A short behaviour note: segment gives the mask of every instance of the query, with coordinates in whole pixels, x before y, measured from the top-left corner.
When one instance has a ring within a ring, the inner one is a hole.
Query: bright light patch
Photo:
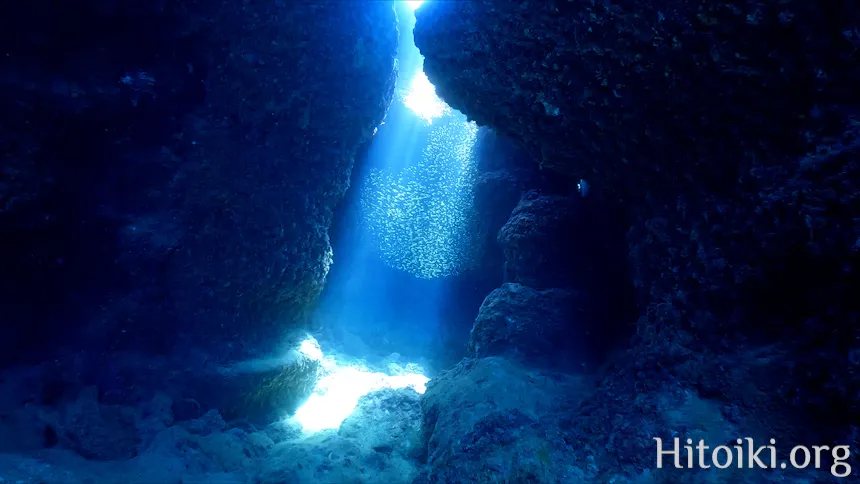
[[[390,375],[379,372],[372,372],[355,365],[343,365],[331,357],[322,355],[320,350],[322,372],[323,376],[319,379],[310,398],[294,414],[293,419],[300,424],[304,431],[310,433],[328,429],[337,429],[346,418],[354,411],[360,398],[370,392],[386,388],[398,389],[411,387],[420,394],[424,394],[429,378],[419,373],[406,373],[398,375]],[[307,342],[309,347],[319,348],[318,343],[312,338],[302,343],[303,348]]]
[[[323,359],[323,354],[319,345],[317,341],[313,338],[309,338],[301,343],[298,351],[309,359],[315,361],[319,361]]]
[[[412,80],[408,91],[403,98],[404,105],[414,112],[418,116],[428,123],[450,112],[450,107],[437,96],[435,88],[422,70],[418,72]]]
[[[410,9],[414,11],[415,10],[425,1],[423,0],[406,0],[406,2],[405,2]]]

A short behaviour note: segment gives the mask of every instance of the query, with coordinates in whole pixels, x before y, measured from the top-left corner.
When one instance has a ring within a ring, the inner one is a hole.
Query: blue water
[[[326,328],[327,333],[322,336],[341,351],[372,360],[395,352],[410,358],[432,358],[445,342],[445,318],[461,310],[449,295],[454,292],[454,277],[473,268],[475,247],[470,238],[469,229],[474,178],[474,157],[472,152],[477,130],[463,115],[449,108],[437,98],[422,71],[422,59],[412,39],[414,15],[408,5],[398,7],[401,37],[397,93],[385,121],[364,153],[357,157],[353,181],[332,231],[334,262],[315,316],[318,327]]]

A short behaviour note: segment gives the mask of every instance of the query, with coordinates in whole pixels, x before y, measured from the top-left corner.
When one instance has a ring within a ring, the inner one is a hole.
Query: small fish
[[[142,95],[147,94],[154,98],[156,97],[155,88],[156,80],[144,71],[138,71],[132,74],[127,73],[119,79],[120,84],[130,87],[130,94],[132,105],[136,107]]]
[[[577,185],[578,190],[580,194],[583,198],[587,196],[590,188],[590,186],[586,180],[584,179],[580,179],[579,183]]]

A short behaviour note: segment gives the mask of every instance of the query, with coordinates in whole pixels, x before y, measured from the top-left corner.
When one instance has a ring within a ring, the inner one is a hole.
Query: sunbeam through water
[[[451,109],[437,96],[435,88],[430,82],[426,75],[423,71],[419,71],[412,79],[407,93],[403,97],[402,101],[404,105],[429,124],[432,124],[433,120],[451,113]]]
[[[469,230],[473,220],[473,191],[476,177],[475,148],[478,127],[441,100],[422,68],[423,59],[413,41],[414,9],[420,2],[402,3],[398,10],[402,27],[398,59],[399,71],[395,97],[384,123],[378,130],[365,156],[358,160],[354,186],[345,202],[342,228],[335,240],[334,264],[316,318],[328,334],[322,338],[337,342],[339,351],[370,359],[383,358],[394,351],[408,358],[430,358],[435,344],[439,344],[439,318],[446,303],[444,293],[450,278],[470,269],[476,259],[473,238]]]

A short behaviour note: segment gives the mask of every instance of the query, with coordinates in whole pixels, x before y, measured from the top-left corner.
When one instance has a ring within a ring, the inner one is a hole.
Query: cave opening
[[[72,10],[39,0],[0,3],[0,84],[0,319],[0,482],[287,483],[691,482],[709,478],[731,443],[767,442],[785,472],[725,467],[723,482],[833,482],[851,473],[851,449],[860,445],[860,300],[860,187],[860,90],[850,89],[860,77],[860,9],[851,2],[728,2],[676,2],[670,10],[653,2],[525,2],[380,0],[276,2],[82,0]],[[713,449],[712,464],[660,467],[661,441]]]
[[[312,317],[312,336],[303,344],[312,349],[321,362],[322,375],[311,397],[298,409],[294,417],[307,432],[337,427],[363,395],[380,388],[412,387],[421,394],[428,376],[445,366],[447,359],[462,358],[468,330],[460,331],[458,342],[449,334],[452,320],[462,320],[464,327],[473,320],[483,298],[474,297],[466,305],[456,296],[464,280],[473,279],[479,246],[471,229],[473,194],[476,173],[475,150],[479,127],[441,100],[423,70],[423,60],[413,40],[414,11],[422,2],[403,2],[396,5],[399,21],[398,73],[394,98],[385,119],[355,162],[350,188],[337,213],[331,231],[333,262],[325,288]]]

